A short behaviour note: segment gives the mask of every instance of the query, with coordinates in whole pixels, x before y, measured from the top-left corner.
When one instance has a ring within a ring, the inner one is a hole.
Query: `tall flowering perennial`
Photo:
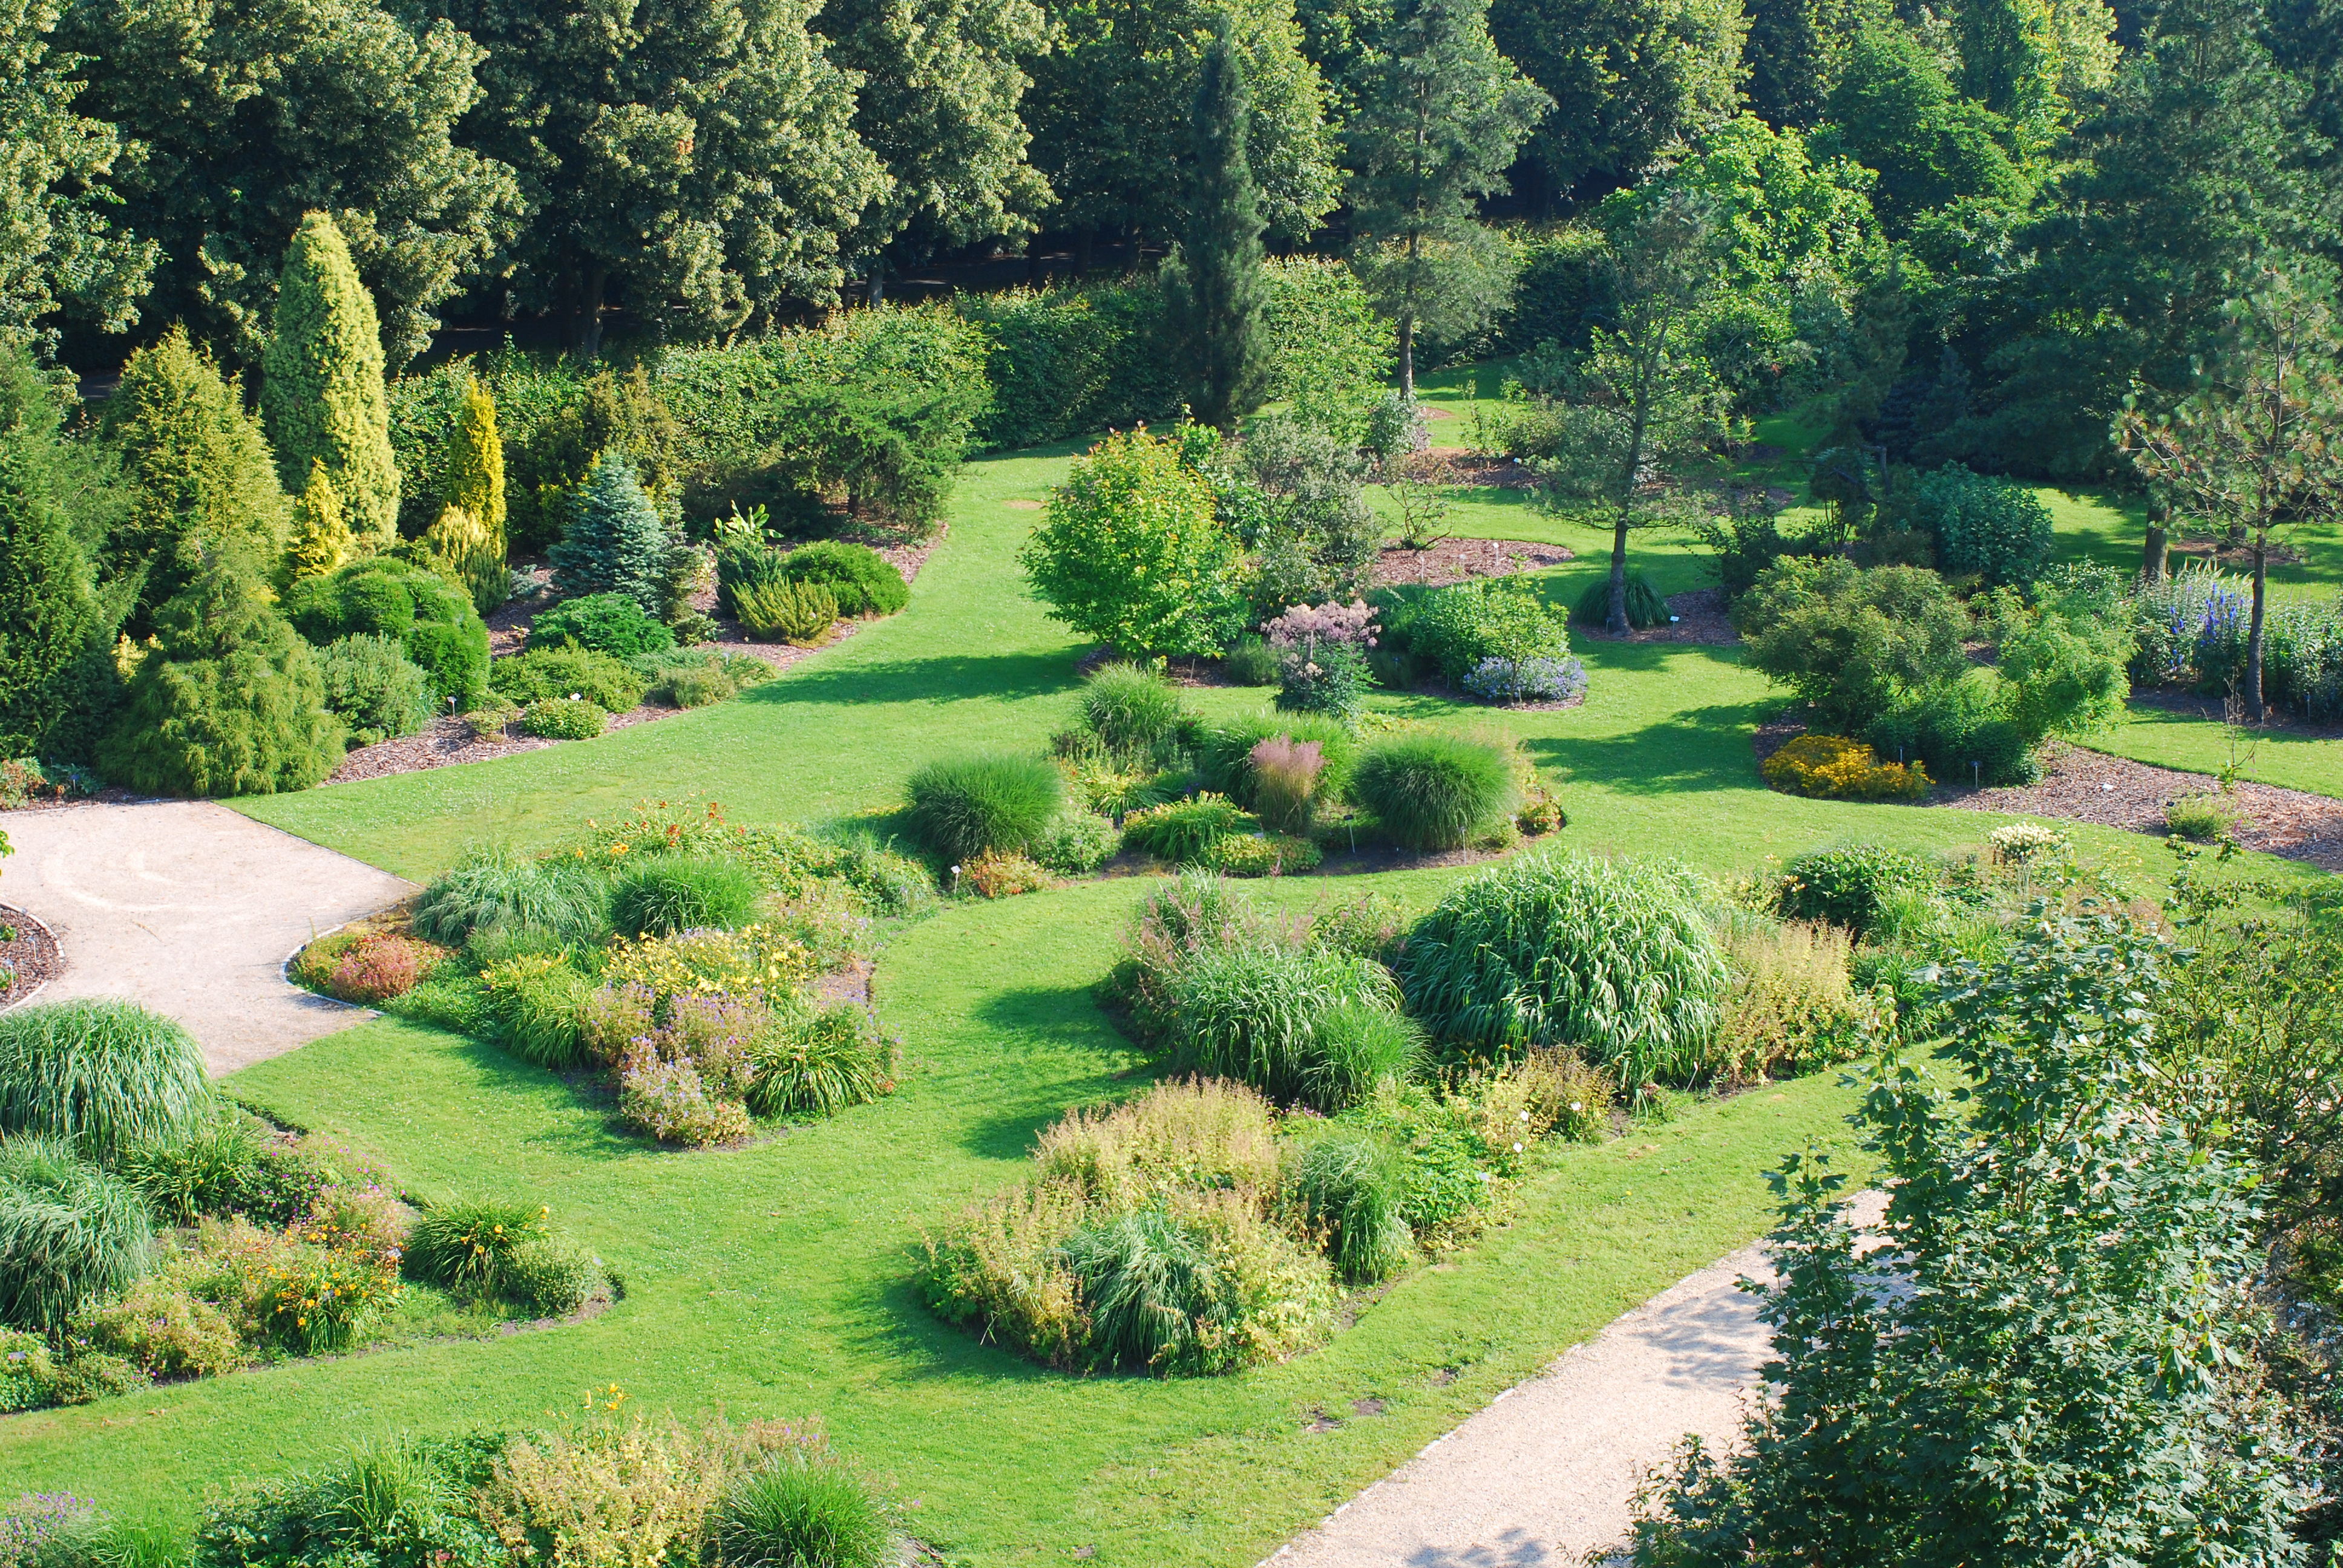
[[[1315,607],[1306,604],[1293,607],[1263,624],[1263,631],[1281,665],[1281,688],[1276,705],[1284,710],[1327,713],[1348,720],[1363,709],[1364,689],[1373,683],[1366,666],[1366,650],[1375,646],[1380,629],[1371,607],[1358,600],[1345,606],[1332,601]]]

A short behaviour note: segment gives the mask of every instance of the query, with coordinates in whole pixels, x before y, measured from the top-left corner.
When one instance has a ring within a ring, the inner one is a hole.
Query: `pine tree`
[[[306,789],[325,777],[343,756],[343,727],[325,709],[323,677],[308,647],[266,601],[259,587],[230,557],[213,551],[201,562],[189,584],[156,614],[156,641],[131,678],[126,705],[98,750],[99,768],[109,779],[145,792],[183,796],[233,796]]]
[[[59,713],[57,682],[103,632],[102,618],[90,588],[87,561],[25,455],[12,441],[0,443],[0,758],[39,754]]]
[[[375,303],[359,279],[346,240],[329,215],[314,211],[305,217],[287,252],[280,277],[270,342],[263,360],[262,408],[287,490],[305,485],[312,461],[322,461],[344,505],[351,533],[364,553],[376,553],[396,543],[400,484],[389,438],[383,353]]]
[[[109,531],[98,553],[100,586],[134,642],[151,634],[155,609],[182,590],[205,551],[239,553],[254,572],[273,572],[286,547],[290,514],[269,447],[256,421],[245,413],[237,380],[223,378],[210,358],[193,347],[176,326],[157,342],[133,354],[103,414],[101,432],[119,454],[130,493],[126,513]]]
[[[295,529],[289,561],[293,579],[330,576],[355,555],[355,543],[348,529],[341,500],[321,460],[313,459],[307,482],[294,507]]]
[[[1224,15],[1206,58],[1193,109],[1195,191],[1182,246],[1164,266],[1162,286],[1196,418],[1224,430],[1260,406],[1270,370],[1263,325],[1266,291],[1262,272],[1264,220],[1246,148],[1251,100],[1242,57]]]
[[[1413,342],[1419,326],[1453,334],[1479,325],[1510,296],[1513,266],[1501,241],[1476,220],[1480,197],[1504,191],[1516,150],[1553,103],[1493,45],[1486,24],[1487,0],[1401,0],[1387,28],[1359,115],[1348,133],[1353,166],[1354,263],[1381,310],[1396,322],[1402,394],[1413,397]]]
[[[568,596],[613,591],[626,593],[656,618],[664,612],[677,545],[635,475],[633,461],[620,450],[604,453],[575,499],[570,522],[561,540],[548,552],[558,590]]]

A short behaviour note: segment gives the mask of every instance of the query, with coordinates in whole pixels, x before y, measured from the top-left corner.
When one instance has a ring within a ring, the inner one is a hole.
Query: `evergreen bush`
[[[1936,537],[1939,564],[1950,575],[1977,574],[1991,587],[2030,584],[2047,564],[2054,541],[2051,514],[2030,487],[2007,478],[1977,475],[1959,464],[1949,464],[1920,477],[1916,493],[1915,519]]]
[[[443,706],[453,697],[458,708],[468,709],[482,691],[489,666],[487,629],[468,593],[439,574],[393,557],[377,557],[351,563],[327,576],[297,581],[284,597],[285,611],[297,631],[318,647],[353,635],[374,634],[398,638],[410,660],[428,674],[436,700]]]
[[[528,642],[529,648],[578,647],[620,658],[673,648],[675,637],[666,626],[648,616],[635,599],[622,593],[605,592],[568,599],[538,616],[532,624]]]
[[[313,460],[307,482],[295,501],[288,559],[291,576],[296,581],[329,575],[347,564],[357,552],[357,543],[350,533],[342,503],[322,462]]]
[[[129,683],[125,704],[98,750],[99,768],[108,778],[146,792],[181,796],[228,796],[306,789],[327,776],[344,753],[341,726],[326,709],[322,678],[311,650],[264,601],[256,585],[216,558],[190,586],[157,613],[157,646],[144,656]]]
[[[390,440],[379,326],[374,301],[359,279],[346,240],[330,215],[314,210],[303,218],[278,273],[277,302],[263,367],[262,409],[286,490],[306,487],[314,462],[321,462],[343,504],[350,530],[363,550],[377,552],[397,543],[401,484]]]
[[[428,674],[407,658],[397,638],[376,634],[358,634],[337,639],[318,651],[317,659],[327,709],[344,722],[351,746],[367,746],[387,739],[417,733],[430,723],[437,710]]]
[[[674,580],[679,543],[639,482],[634,463],[620,451],[608,451],[595,465],[574,500],[563,536],[548,553],[558,590],[569,597],[616,591],[627,595],[652,617],[663,616]]]
[[[492,691],[516,704],[565,700],[574,697],[610,713],[629,711],[641,701],[649,680],[625,662],[585,648],[535,648],[495,662],[488,673]]]
[[[781,575],[790,581],[828,588],[837,603],[837,617],[850,618],[893,615],[907,606],[910,589],[899,570],[876,551],[866,546],[838,541],[817,541],[789,551],[779,563]]]
[[[103,617],[90,586],[88,564],[69,527],[17,439],[0,435],[0,757],[42,754],[58,726],[74,668],[104,635]]]
[[[454,577],[469,587],[478,612],[485,617],[508,599],[506,478],[503,447],[495,401],[488,387],[468,374],[457,417],[448,437],[442,491],[444,504],[426,539]]]
[[[534,738],[566,740],[591,739],[601,735],[608,727],[609,714],[591,701],[577,699],[542,699],[526,705],[518,721],[521,733]]]
[[[736,613],[746,633],[759,640],[783,640],[805,647],[820,638],[839,619],[839,603],[828,586],[779,580],[741,584],[733,590]]]

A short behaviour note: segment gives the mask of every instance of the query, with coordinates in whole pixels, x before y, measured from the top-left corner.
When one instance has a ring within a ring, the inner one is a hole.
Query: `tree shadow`
[[[1622,794],[1650,795],[1762,787],[1749,734],[1774,704],[1759,701],[1685,710],[1624,735],[1611,737],[1534,737],[1522,742],[1541,767],[1565,771],[1573,783],[1598,785]]]
[[[1070,647],[1047,653],[956,654],[835,664],[826,661],[800,666],[742,692],[737,700],[752,704],[833,705],[1017,699],[1051,695],[1070,690],[1077,684],[1076,650]]]

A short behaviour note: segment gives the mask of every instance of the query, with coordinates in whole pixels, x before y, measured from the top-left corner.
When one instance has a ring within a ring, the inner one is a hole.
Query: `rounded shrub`
[[[1371,1283],[1389,1276],[1403,1264],[1413,1250],[1413,1236],[1403,1216],[1406,1174],[1402,1158],[1388,1144],[1364,1136],[1332,1134],[1308,1143],[1293,1164],[1291,1189],[1293,1205],[1304,1223],[1325,1233],[1327,1256],[1344,1279],[1358,1283]]]
[[[611,924],[627,936],[666,935],[695,928],[735,929],[749,920],[761,890],[755,878],[739,864],[717,859],[678,857],[657,859],[636,865],[619,876],[611,890]]]
[[[889,1568],[898,1561],[893,1510],[866,1482],[833,1459],[782,1456],[737,1477],[727,1492],[710,1532],[720,1561],[731,1568]]]
[[[1941,568],[1949,575],[1977,574],[1992,587],[2030,583],[2047,563],[2054,542],[2053,521],[2047,508],[2029,487],[2011,479],[1976,474],[1958,464],[1949,464],[1920,478],[1916,494],[1916,520],[1935,536]]]
[[[1089,677],[1078,699],[1081,723],[1109,752],[1119,757],[1141,756],[1174,734],[1184,714],[1178,694],[1161,674],[1124,662],[1104,664]]]
[[[1064,787],[1061,774],[1048,761],[1039,758],[993,754],[930,764],[912,776],[908,788],[910,823],[917,837],[934,853],[958,864],[990,852],[1021,851],[1046,832],[1063,808]]]
[[[429,676],[407,658],[399,640],[378,634],[356,634],[327,644],[317,656],[326,707],[347,726],[349,743],[359,747],[418,732],[430,723],[437,710]]]
[[[504,1265],[501,1294],[521,1310],[544,1317],[561,1317],[579,1310],[603,1280],[591,1254],[575,1244],[548,1238],[528,1242],[511,1251]]]
[[[1061,815],[1030,848],[1034,859],[1051,872],[1062,876],[1081,876],[1093,872],[1113,856],[1119,847],[1120,835],[1110,819],[1091,812],[1075,810]]]
[[[451,696],[467,702],[479,691],[490,665],[487,631],[468,591],[426,568],[390,556],[376,556],[354,562],[328,575],[297,581],[284,598],[285,613],[303,637],[320,647],[352,635],[372,634],[398,639],[410,660],[426,671],[439,702]]]
[[[531,625],[528,648],[581,648],[617,658],[667,650],[674,646],[675,638],[669,628],[649,616],[634,598],[625,593],[606,592],[568,598],[539,615]]]
[[[1503,750],[1492,743],[1441,734],[1400,735],[1372,744],[1361,753],[1350,777],[1347,794],[1353,804],[1373,814],[1387,835],[1404,848],[1419,851],[1452,850],[1511,815],[1518,799],[1514,768]]]
[[[1370,1091],[1378,1078],[1403,1075],[1413,1061],[1415,1037],[1397,1010],[1398,993],[1387,970],[1364,960],[1315,947],[1296,950],[1258,942],[1203,952],[1186,967],[1176,981],[1172,999],[1173,1042],[1182,1067],[1209,1076],[1242,1081],[1280,1102],[1306,1104],[1325,1112],[1340,1111]]]
[[[85,1305],[119,1292],[146,1271],[154,1251],[152,1223],[146,1201],[135,1188],[78,1158],[70,1144],[55,1139],[14,1136],[0,1141],[0,1322],[28,1330],[55,1333]]]
[[[1643,572],[1630,570],[1625,581],[1627,618],[1631,628],[1643,629],[1667,624],[1669,615],[1666,601]],[[1574,604],[1573,618],[1584,625],[1602,627],[1608,623],[1610,582],[1607,573],[1591,581]]]
[[[1473,1053],[1516,1054],[1538,1047],[1573,1046],[1637,1094],[1660,1079],[1682,1081],[1696,1072],[1718,1015],[1717,1000],[1730,975],[1702,911],[1699,889],[1688,873],[1671,863],[1608,862],[1577,855],[1531,854],[1472,878],[1453,890],[1410,933],[1398,970],[1410,1010],[1442,1044]]]
[[[625,712],[638,705],[650,682],[620,659],[586,648],[538,648],[496,662],[489,674],[488,685],[497,694],[517,704],[576,698],[610,712]]]
[[[200,1046],[178,1023],[123,999],[100,998],[25,1006],[0,1015],[0,1132],[53,1137],[65,1141],[93,1159],[109,1162],[133,1145],[174,1140],[192,1132],[211,1116],[212,1100]]]
[[[410,1227],[400,1259],[402,1271],[411,1279],[438,1286],[465,1298],[502,1297],[512,1287],[516,1261],[550,1239],[548,1207],[503,1197],[499,1199],[458,1199],[428,1208]]]
[[[791,582],[821,586],[832,595],[838,617],[890,616],[907,606],[910,589],[900,571],[875,550],[863,545],[827,540],[804,545],[789,552],[780,564],[781,574]]]
[[[893,1042],[879,1035],[867,1011],[843,1002],[800,1019],[789,1020],[762,1032],[749,1046],[749,1059],[757,1072],[746,1100],[750,1111],[764,1117],[827,1116],[849,1106],[871,1102],[892,1091],[898,1062]]]
[[[1261,635],[1249,633],[1239,637],[1227,649],[1223,657],[1222,674],[1231,684],[1244,687],[1266,687],[1279,684],[1282,673],[1280,658]]]
[[[567,740],[577,740],[599,737],[607,728],[609,714],[591,701],[581,699],[541,699],[524,707],[518,724],[524,734],[534,738]]]

